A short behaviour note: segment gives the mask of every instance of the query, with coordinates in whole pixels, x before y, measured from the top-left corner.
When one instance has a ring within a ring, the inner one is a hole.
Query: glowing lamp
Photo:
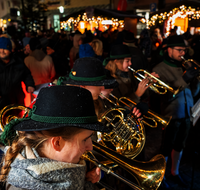
[[[104,20],[103,19],[102,24],[108,25],[112,25],[113,23],[113,21],[111,20]]]
[[[85,29],[85,22],[82,21],[78,24],[80,24],[80,29]]]
[[[65,7],[61,6],[59,8],[60,13],[64,13],[64,8]]]

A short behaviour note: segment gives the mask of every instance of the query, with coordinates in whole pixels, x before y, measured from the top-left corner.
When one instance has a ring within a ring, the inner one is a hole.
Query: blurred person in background
[[[10,104],[20,104],[24,105],[24,98],[25,96],[22,90],[21,84],[22,80],[25,83],[27,92],[31,93],[33,92],[35,88],[34,81],[29,70],[24,64],[23,60],[18,56],[16,54],[12,53],[12,46],[11,42],[9,38],[1,37],[0,40],[0,109]]]
[[[58,78],[61,76],[65,76],[66,75],[70,72],[70,68],[68,59],[65,56],[63,50],[62,52],[62,47],[59,41],[54,42],[52,39],[49,39],[48,42],[48,44],[46,48],[47,55],[51,56],[52,59],[55,67],[56,74],[55,78],[57,79]]]
[[[41,50],[41,46],[40,41],[38,38],[31,38],[30,43],[29,41],[30,48],[30,52],[29,56],[26,57],[24,61],[26,66],[28,67],[31,72],[31,76],[32,75],[36,86],[36,90],[38,90],[42,87],[46,86],[54,80],[56,74],[54,65],[52,59],[49,55],[47,55]],[[36,95],[39,92],[35,92]]]

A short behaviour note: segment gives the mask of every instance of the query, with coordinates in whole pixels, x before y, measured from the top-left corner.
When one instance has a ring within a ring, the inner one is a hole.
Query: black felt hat
[[[186,47],[186,45],[182,36],[178,35],[174,35],[174,36],[169,37],[167,44],[167,47],[176,47],[174,46]]]
[[[131,31],[126,31],[125,33],[124,31],[123,38],[123,42],[128,43],[135,43],[136,41],[134,34],[135,33],[129,32]]]
[[[122,59],[127,57],[131,57],[131,53],[128,46],[123,44],[119,44],[114,46],[113,46],[110,53],[110,57],[105,59],[103,63],[103,66],[106,66],[110,59],[111,60],[118,59]]]
[[[18,124],[13,127],[15,130],[22,131],[35,131],[48,130],[57,128],[62,127],[71,127],[71,126],[97,131],[108,131],[109,129],[101,124],[103,123],[98,122],[94,107],[93,101],[91,93],[87,90],[83,88],[72,86],[49,86],[51,87],[42,88],[39,93],[37,97],[36,102],[29,114],[28,118],[22,119]]]
[[[86,57],[78,59],[77,59],[74,64],[72,71],[70,72],[68,80],[64,83],[68,84],[79,85],[98,86],[113,85],[117,83],[117,81],[112,77],[108,77],[105,72],[104,68],[101,61],[99,59],[91,57]]]

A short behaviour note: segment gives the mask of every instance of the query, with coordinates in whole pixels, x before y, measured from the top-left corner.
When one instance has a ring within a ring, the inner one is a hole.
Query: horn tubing
[[[104,146],[98,143],[93,141],[93,145],[94,151],[95,151],[116,163],[121,167],[131,174],[137,180],[138,184],[138,185],[147,190],[153,190],[157,189],[160,185],[163,179],[165,173],[166,163],[165,159],[163,155],[157,155],[149,161],[147,162],[142,162],[134,160],[132,160],[120,154],[119,154],[111,149]]]

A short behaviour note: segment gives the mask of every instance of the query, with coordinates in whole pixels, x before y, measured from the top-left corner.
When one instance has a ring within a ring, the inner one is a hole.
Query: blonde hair
[[[92,41],[91,45],[96,55],[101,56],[102,56],[103,52],[103,45],[102,41],[98,40],[100,39],[96,39]]]
[[[7,151],[4,158],[3,159],[3,165],[1,169],[0,177],[0,181],[6,181],[8,175],[11,167],[10,166],[20,152],[27,146],[37,149],[38,153],[42,152],[43,145],[46,140],[52,137],[60,136],[66,141],[70,139],[75,135],[79,133],[85,129],[74,127],[60,127],[62,128],[50,129],[52,130],[38,131],[21,131],[19,132],[19,136],[15,139],[10,147]]]
[[[121,63],[119,64],[123,64],[124,59],[116,59],[114,60],[110,60],[106,66],[105,65],[105,69],[109,70],[111,74],[112,77],[117,78],[118,78],[116,75],[117,68],[118,68],[116,63],[117,61]]]

